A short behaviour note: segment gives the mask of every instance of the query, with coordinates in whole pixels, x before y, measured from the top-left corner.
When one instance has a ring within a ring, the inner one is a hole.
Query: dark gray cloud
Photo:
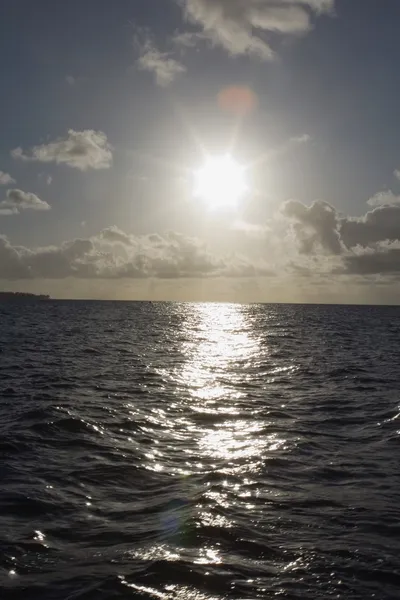
[[[315,202],[308,206],[298,201],[291,200],[284,203],[282,209],[282,213],[294,222],[294,230],[297,238],[300,244],[300,252],[307,254],[312,253],[315,249],[318,246],[333,254],[340,254],[342,250],[338,228],[338,220],[336,210],[328,203],[319,201]]]
[[[366,275],[387,274],[396,274],[400,273],[400,248],[381,248],[364,253],[348,255],[343,258],[344,267],[343,272],[350,274]]]
[[[85,171],[89,169],[105,169],[110,167],[112,162],[112,148],[108,141],[106,134],[100,131],[89,130],[77,131],[70,129],[66,138],[58,138],[56,141],[36,146],[26,153],[19,147],[12,150],[11,154],[13,158],[26,161],[34,161],[48,163],[64,164],[70,167]]]
[[[358,245],[365,247],[369,246],[378,242],[400,240],[400,205],[382,205],[368,212],[364,216],[357,218],[346,217],[339,220],[340,236],[346,248],[352,248]]]
[[[305,254],[311,254],[322,249],[331,254],[338,255],[358,246],[368,248],[380,242],[400,240],[400,205],[384,205],[378,206],[361,217],[341,217],[333,206],[325,202],[317,201],[308,206],[298,201],[289,201],[283,204],[282,213],[292,221],[294,233],[299,244],[300,251]]]
[[[295,258],[291,260],[291,267],[310,276],[323,273],[355,275],[363,276],[378,275],[389,277],[400,272],[400,204],[381,204],[360,217],[341,217],[332,205],[322,202],[315,202],[309,206],[297,201],[290,201],[283,204],[282,213],[292,222],[292,228],[300,253],[304,258]]]

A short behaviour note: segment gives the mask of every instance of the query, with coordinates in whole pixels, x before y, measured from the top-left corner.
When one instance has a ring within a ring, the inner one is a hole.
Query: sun
[[[239,164],[228,154],[221,156],[209,157],[201,168],[194,172],[194,196],[204,201],[211,209],[228,208],[235,208],[247,190],[247,186],[245,172],[245,168]]]

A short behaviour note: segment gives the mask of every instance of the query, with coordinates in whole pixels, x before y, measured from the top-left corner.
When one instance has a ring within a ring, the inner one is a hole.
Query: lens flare
[[[258,103],[257,95],[250,88],[243,86],[231,86],[223,89],[218,95],[218,103],[221,109],[238,116],[243,116],[248,114],[256,108]]]

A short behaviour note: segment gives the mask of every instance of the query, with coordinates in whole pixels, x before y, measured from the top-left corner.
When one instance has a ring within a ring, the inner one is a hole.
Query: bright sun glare
[[[223,156],[209,157],[201,169],[194,172],[194,193],[196,197],[200,198],[207,203],[209,207],[213,209],[224,208],[232,208],[236,207],[239,201],[244,195],[247,189],[244,167],[240,165],[228,154]]]

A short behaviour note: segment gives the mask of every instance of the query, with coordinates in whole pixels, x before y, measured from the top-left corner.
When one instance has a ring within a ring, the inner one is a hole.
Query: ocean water
[[[107,600],[123,598],[193,600],[244,598],[327,599],[399,599],[400,593],[400,308],[380,307],[245,305],[173,303],[21,302],[0,304],[0,597],[5,600]]]

